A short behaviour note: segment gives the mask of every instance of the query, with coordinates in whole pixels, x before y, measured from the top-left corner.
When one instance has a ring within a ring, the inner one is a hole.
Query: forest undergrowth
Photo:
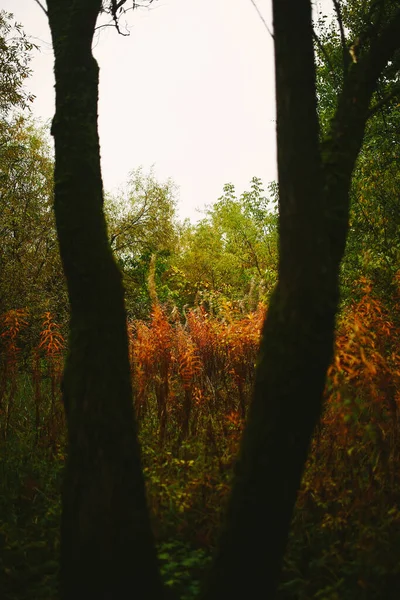
[[[335,356],[328,373],[324,414],[314,437],[293,520],[278,600],[318,600],[398,599],[400,587],[400,469],[399,423],[400,373],[399,285],[391,299],[379,300],[367,279],[359,281],[357,298],[342,311],[338,321]],[[133,321],[128,324],[135,413],[138,419],[149,505],[165,582],[185,600],[194,600],[216,543],[223,508],[229,492],[233,466],[250,399],[261,328],[267,308],[262,304],[246,315],[228,301],[221,301],[216,312],[199,305],[183,316],[154,302],[149,321]],[[49,312],[35,320],[26,309],[14,309],[1,316],[0,417],[0,596],[5,600],[56,599],[59,540],[60,490],[65,454],[65,425],[60,393],[63,359],[66,347],[63,331]]]

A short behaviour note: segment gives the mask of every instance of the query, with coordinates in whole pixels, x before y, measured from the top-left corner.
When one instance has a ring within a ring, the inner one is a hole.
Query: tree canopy
[[[21,25],[13,21],[13,15],[2,10],[0,13],[0,109],[4,115],[13,108],[26,108],[35,97],[24,89],[25,81],[31,72],[29,66],[31,51],[36,47],[27,37],[24,33]]]

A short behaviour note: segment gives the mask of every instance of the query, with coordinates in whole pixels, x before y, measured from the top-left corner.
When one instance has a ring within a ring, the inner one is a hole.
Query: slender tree
[[[161,583],[145,500],[145,493],[133,412],[123,291],[121,276],[112,255],[103,212],[103,196],[97,123],[98,85],[98,66],[90,50],[94,31],[102,0],[47,0],[47,8],[55,55],[56,107],[52,130],[55,141],[55,212],[60,251],[70,299],[70,328],[69,351],[64,374],[63,393],[68,429],[68,455],[62,501],[61,556],[61,598],[109,599],[126,597],[127,590],[136,590],[137,598],[162,598]]]
[[[332,356],[334,324],[338,301],[338,273],[347,235],[351,174],[361,145],[372,98],[378,78],[400,44],[400,10],[384,0],[365,2],[365,35],[350,47],[350,60],[343,29],[343,81],[334,118],[321,143],[319,134],[310,0],[273,0],[276,77],[279,181],[280,193],[280,241],[279,280],[265,321],[254,396],[236,470],[233,490],[219,549],[204,594],[205,599],[274,597],[294,505],[313,431],[320,415],[326,371]],[[63,498],[61,569],[63,600],[136,597],[158,599],[163,597],[147,510],[132,408],[122,280],[110,251],[104,218],[97,121],[98,68],[90,49],[101,0],[46,0],[55,56],[56,112],[53,124],[56,152],[55,185],[55,209],[61,256],[68,285],[71,308],[70,349],[65,371],[64,398],[69,434],[69,447]],[[110,10],[116,19],[117,3],[113,0]]]

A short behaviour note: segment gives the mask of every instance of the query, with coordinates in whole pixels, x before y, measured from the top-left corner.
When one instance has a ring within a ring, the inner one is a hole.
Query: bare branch
[[[95,31],[103,28],[110,27],[114,27],[121,36],[128,37],[130,34],[128,30],[128,33],[123,33],[120,29],[119,22],[119,18],[121,14],[125,14],[129,11],[132,11],[137,8],[147,8],[155,0],[146,0],[146,4],[142,4],[134,1],[133,0],[131,5],[127,9],[124,6],[128,0],[109,0],[102,8],[100,12],[110,14],[112,18],[111,22],[96,26]]]
[[[269,28],[267,23],[265,19],[259,9],[255,1],[256,0],[250,0],[256,11],[260,19],[265,27],[272,38],[274,38],[273,34]]]
[[[48,15],[47,11],[44,6],[41,2],[40,0],[34,0],[37,4],[42,10],[46,15],[46,16]]]
[[[119,0],[119,2],[116,1],[118,0],[111,0],[111,12],[117,32],[121,35],[125,35],[126,36],[128,34],[122,34],[119,28],[117,13],[118,10],[122,10],[122,6],[125,4],[126,0]]]
[[[114,21],[111,21],[111,22],[96,26],[94,29],[94,31],[96,31],[105,28],[110,27],[115,28],[115,24]],[[121,35],[127,36],[130,34],[122,34],[121,32]]]

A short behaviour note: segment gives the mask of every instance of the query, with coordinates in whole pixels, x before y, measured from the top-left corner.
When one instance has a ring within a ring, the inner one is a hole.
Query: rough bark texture
[[[263,332],[254,393],[235,474],[234,485],[220,544],[204,594],[206,600],[235,597],[272,599],[275,595],[296,498],[313,432],[321,412],[326,372],[332,357],[335,318],[339,298],[338,289],[339,269],[344,250],[348,227],[350,182],[353,169],[362,141],[371,98],[381,71],[400,42],[400,13],[376,39],[363,59],[351,67],[347,75],[329,137],[320,145],[317,122],[314,61],[312,43],[311,6],[309,0],[273,0],[277,111],[277,130],[280,209],[280,247],[279,282],[271,300]]]
[[[123,291],[121,276],[109,247],[103,211],[103,196],[97,126],[98,66],[91,53],[92,36],[102,0],[48,0],[48,14],[55,54],[56,110],[52,130],[55,141],[56,160],[55,173],[55,211],[61,256],[68,287],[71,310],[69,353],[65,369],[63,394],[68,426],[69,445],[62,504],[61,559],[61,595],[64,600],[125,598],[130,589],[130,597],[154,599],[162,597],[162,589],[148,515],[133,412]]]
[[[323,207],[321,201],[322,189],[321,162],[318,146],[318,124],[316,111],[315,78],[310,5],[309,0],[283,1],[274,2],[274,22],[279,183],[280,195],[280,249],[279,282],[270,303],[264,329],[254,394],[235,474],[233,493],[229,504],[227,521],[209,584],[207,600],[225,597],[260,598],[272,598],[279,573],[294,504],[312,432],[319,415],[326,370],[332,355],[334,320],[337,292],[327,275],[325,240],[321,226]],[[235,573],[229,581],[228,572]]]

